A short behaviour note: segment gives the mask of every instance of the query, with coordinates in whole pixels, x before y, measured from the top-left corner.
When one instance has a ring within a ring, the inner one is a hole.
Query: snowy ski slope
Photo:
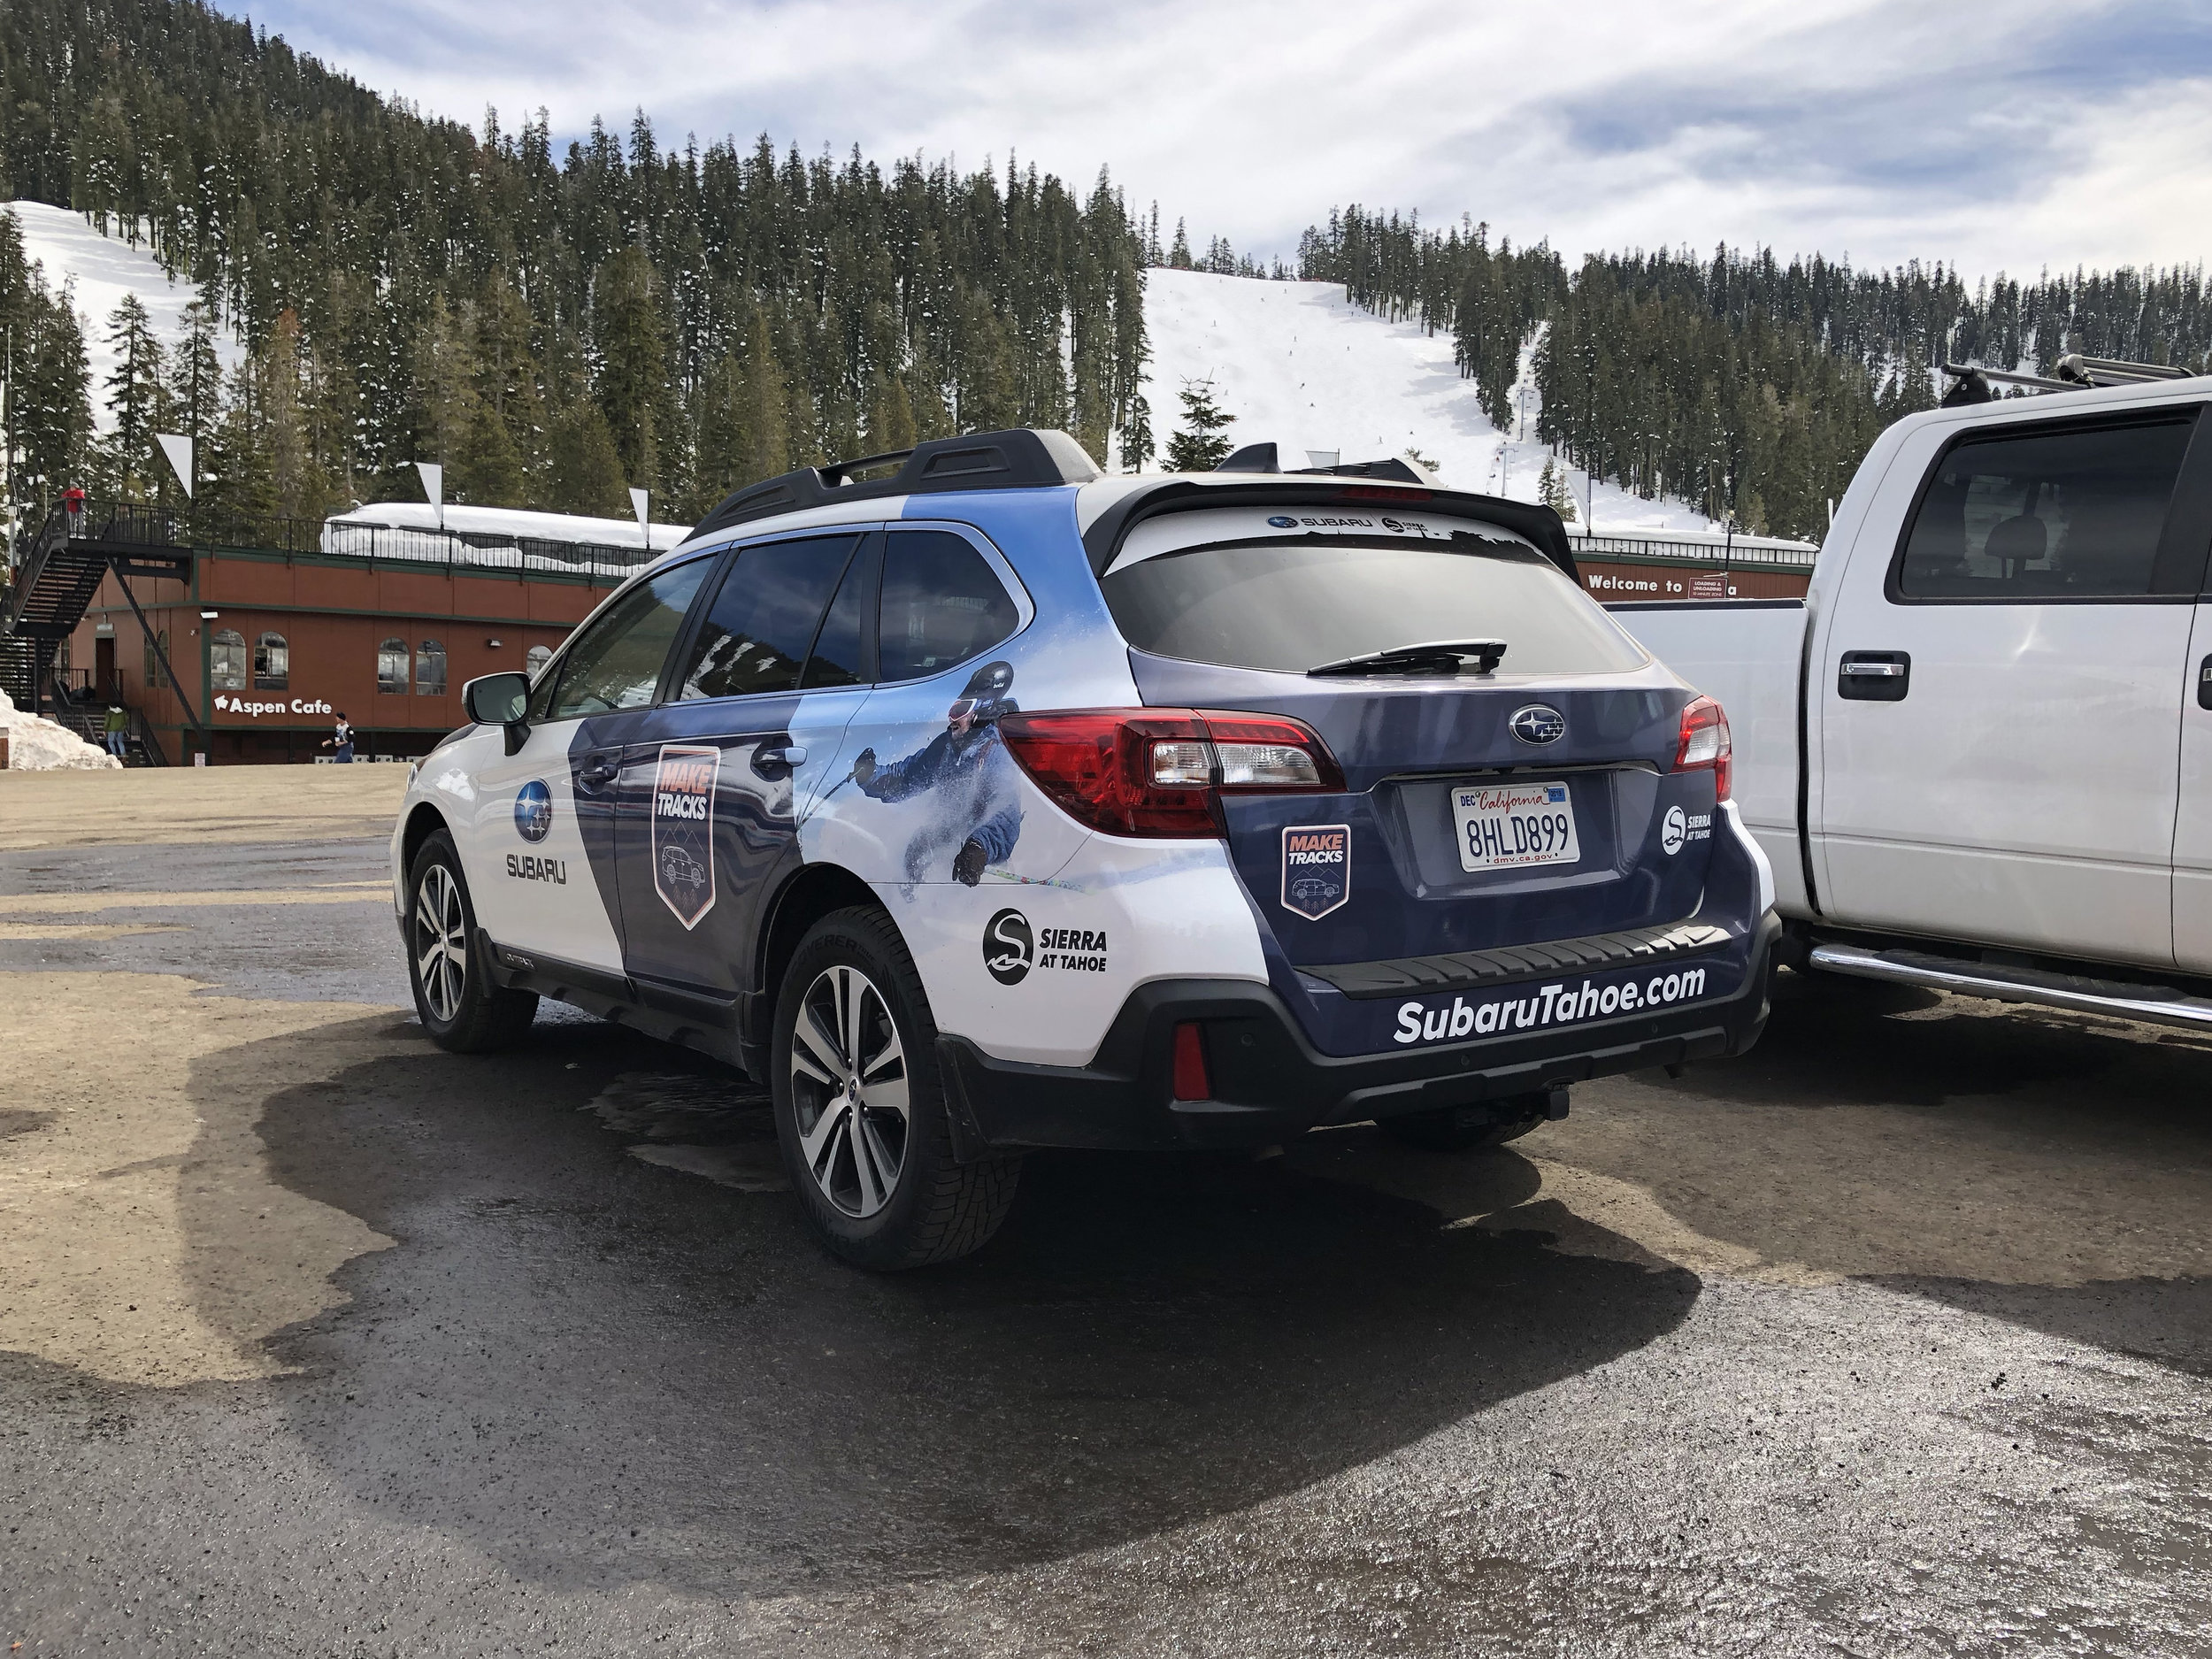
[[[75,211],[36,202],[17,201],[0,204],[17,218],[27,257],[42,265],[49,288],[58,291],[68,285],[85,336],[96,422],[102,432],[111,429],[114,421],[106,403],[106,383],[118,357],[108,343],[109,319],[126,292],[135,292],[148,310],[156,332],[166,345],[182,338],[184,308],[196,296],[190,284],[173,282],[143,244],[134,249],[119,237],[105,236]],[[218,335],[217,350],[227,369],[239,358],[240,348],[226,332]]]
[[[1143,387],[1160,446],[1179,424],[1179,392],[1186,380],[1212,380],[1217,403],[1236,419],[1228,434],[1237,445],[1272,439],[1294,457],[1305,449],[1338,450],[1346,463],[1402,454],[1410,446],[1436,465],[1441,481],[1455,488],[1532,501],[1548,449],[1533,437],[1539,401],[1525,355],[1517,395],[1525,401],[1527,437],[1499,434],[1478,405],[1472,383],[1459,377],[1448,334],[1428,335],[1417,325],[1388,323],[1348,303],[1339,284],[1271,282],[1154,267],[1147,273],[1146,319],[1152,354]],[[1717,530],[1705,516],[1678,501],[1646,502],[1610,484],[1598,484],[1594,506],[1598,532]],[[1587,515],[1588,480],[1578,472],[1569,474],[1579,512]]]

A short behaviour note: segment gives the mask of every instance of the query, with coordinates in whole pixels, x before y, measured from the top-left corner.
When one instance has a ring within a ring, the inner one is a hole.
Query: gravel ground
[[[1038,1156],[1002,1237],[967,1264],[890,1280],[850,1273],[810,1246],[776,1164],[760,1100],[738,1077],[618,1029],[549,1009],[523,1052],[466,1060],[432,1048],[408,1013],[378,841],[306,840],[0,851],[0,994],[12,1053],[0,1091],[0,1638],[20,1654],[792,1653],[2182,1654],[2212,1651],[2212,1151],[2205,1045],[2169,1033],[1847,984],[1786,982],[1769,1037],[1745,1060],[1579,1087],[1571,1117],[1486,1157],[1417,1156],[1353,1127],[1260,1159]]]

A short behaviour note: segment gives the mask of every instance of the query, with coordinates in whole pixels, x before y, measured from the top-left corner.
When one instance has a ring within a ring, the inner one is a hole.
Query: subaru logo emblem
[[[1532,744],[1550,743],[1562,737],[1566,730],[1563,714],[1548,705],[1532,704],[1525,706],[1512,713],[1508,721],[1509,728],[1518,740]]]
[[[1278,514],[1269,517],[1266,522],[1270,526],[1283,529],[1297,528],[1297,520],[1290,516]]]
[[[517,795],[514,809],[516,829],[525,841],[534,843],[542,841],[549,832],[553,816],[553,807],[548,786],[542,780],[533,780],[523,787]]]

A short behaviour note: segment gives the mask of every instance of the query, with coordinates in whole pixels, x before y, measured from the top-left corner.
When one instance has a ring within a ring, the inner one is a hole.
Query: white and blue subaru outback
[[[903,455],[788,473],[731,495],[680,547],[615,592],[536,676],[494,674],[465,687],[471,720],[419,766],[391,843],[398,914],[422,1025],[446,1048],[479,1051],[518,1040],[547,995],[720,1057],[769,1085],[788,1173],[827,1246],[866,1267],[904,1268],[975,1249],[1004,1217],[1024,1149],[1266,1146],[1316,1126],[1368,1121],[1427,1148],[1494,1145],[1563,1110],[1572,1080],[1745,1049],[1765,1020],[1772,877],[1729,802],[1730,737],[1721,710],[1653,660],[1581,592],[1559,519],[1548,509],[1442,490],[1401,462],[1285,473],[1260,445],[1204,476],[1103,476],[1065,434],[1023,429],[927,442]]]

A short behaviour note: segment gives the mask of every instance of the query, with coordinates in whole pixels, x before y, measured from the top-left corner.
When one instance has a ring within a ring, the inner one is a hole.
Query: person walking
[[[319,747],[334,749],[334,761],[342,764],[351,764],[355,759],[353,730],[344,712],[340,710],[336,715],[334,736],[324,741]]]
[[[125,711],[119,705],[111,703],[107,710],[104,721],[105,747],[110,754],[119,758],[125,758],[127,755],[127,734],[128,721]]]

